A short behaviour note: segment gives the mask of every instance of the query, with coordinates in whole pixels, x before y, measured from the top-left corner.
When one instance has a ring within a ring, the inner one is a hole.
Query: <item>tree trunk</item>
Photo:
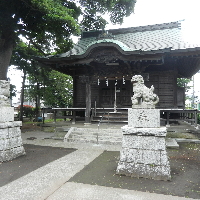
[[[4,36],[4,38],[0,38],[0,80],[6,80],[7,78],[7,72],[10,62],[11,58],[14,45],[13,40],[11,37],[12,34],[11,33],[9,38],[9,36],[5,38]]]
[[[24,69],[24,74],[23,79],[21,93],[21,102],[20,111],[20,115],[19,120],[23,122],[23,110],[24,96],[24,91],[26,76],[26,72]]]
[[[38,122],[38,118],[40,115],[39,111],[40,107],[40,96],[38,91],[40,90],[40,85],[38,81],[37,83],[37,87],[36,85],[37,89],[36,102],[36,109],[35,107],[36,111],[36,122]]]

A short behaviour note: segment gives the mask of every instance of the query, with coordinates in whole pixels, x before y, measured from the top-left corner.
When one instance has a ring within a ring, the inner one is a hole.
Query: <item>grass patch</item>
[[[168,138],[177,138],[192,139],[198,139],[194,134],[188,133],[173,132],[168,132],[166,136]]]

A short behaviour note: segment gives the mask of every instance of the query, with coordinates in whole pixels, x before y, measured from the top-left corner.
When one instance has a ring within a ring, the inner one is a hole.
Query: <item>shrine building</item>
[[[200,70],[200,47],[195,46],[183,41],[181,33],[181,26],[180,22],[168,23],[128,28],[112,29],[104,31],[100,30],[96,31],[83,32],[81,37],[77,44],[69,51],[62,54],[47,57],[43,57],[36,59],[43,65],[73,77],[73,107],[78,109],[83,107],[85,114],[85,122],[91,122],[91,108],[108,109],[115,111],[125,108],[131,108],[131,98],[133,95],[133,88],[130,80],[133,75],[142,75],[145,81],[145,85],[148,87],[154,86],[154,91],[159,97],[159,102],[155,107],[161,109],[185,109],[185,92],[183,88],[177,86],[177,78],[191,78],[196,72]]]

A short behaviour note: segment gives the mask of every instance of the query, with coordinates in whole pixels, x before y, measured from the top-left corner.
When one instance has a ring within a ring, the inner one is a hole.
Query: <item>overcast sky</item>
[[[184,36],[186,36],[190,42],[200,43],[199,37],[200,33],[200,25],[199,21],[200,17],[199,18],[200,4],[200,0],[145,0],[137,0],[135,7],[134,15],[133,13],[129,18],[125,18],[123,25],[119,26],[119,25],[115,26],[110,24],[106,27],[109,29],[113,28],[117,28],[141,26],[156,24],[172,22],[177,21],[184,20],[184,22],[182,22],[182,28],[184,32]]]

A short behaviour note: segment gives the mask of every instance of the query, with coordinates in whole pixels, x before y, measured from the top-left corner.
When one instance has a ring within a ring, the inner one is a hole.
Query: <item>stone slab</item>
[[[129,127],[142,128],[147,128],[160,127],[160,110],[158,109],[128,109],[128,125]]]
[[[16,121],[18,122],[12,121],[14,122],[1,122],[0,125],[0,162],[8,161],[13,159],[19,156],[24,155],[25,155],[25,151],[23,145],[21,135],[21,131],[20,127],[22,123],[20,122],[22,121]]]
[[[14,121],[14,107],[0,107],[0,122],[10,122]]]
[[[167,181],[171,179],[170,170],[170,166],[168,165],[161,165],[163,166],[157,165],[146,165],[139,163],[135,163],[119,162],[116,173],[122,175],[123,175],[140,178],[140,177],[145,178],[157,180],[162,180]]]
[[[166,142],[167,148],[179,149],[179,145],[176,140],[175,138],[166,138]]]
[[[133,135],[123,135],[122,142],[122,148],[138,149],[151,150],[165,150],[166,148],[165,138],[163,137],[159,138],[154,136],[146,136],[148,137]]]
[[[149,136],[156,136],[165,137],[167,132],[167,131],[166,127],[152,128],[138,128],[130,127],[127,125],[126,125],[121,128],[123,135],[125,134],[128,135],[138,135],[143,136],[141,135],[146,136],[144,135]]]
[[[0,162],[8,161],[18,157],[26,154],[23,146],[16,146],[18,147],[8,149],[1,151],[0,152]]]
[[[162,151],[148,150],[130,149],[125,149],[125,148],[121,150],[120,155],[120,162],[133,163],[138,163],[146,165],[169,165],[169,163],[166,151]]]
[[[165,127],[157,128],[140,128],[128,127],[127,125],[121,128],[123,133],[122,145],[122,149],[120,152],[120,160],[117,167],[117,174],[135,177],[140,177],[152,179],[157,180],[164,180],[166,181],[171,179],[170,171],[170,167],[166,150],[166,144],[165,137],[167,132]]]
[[[95,150],[97,149],[90,150],[86,149],[82,149],[73,152],[44,166],[4,186],[0,187],[0,192],[1,196],[0,199],[5,200],[9,200],[13,199],[20,200],[39,200],[46,199],[65,183],[72,177],[81,170],[98,156],[103,153],[103,150]],[[82,199],[81,195],[79,199]],[[65,199],[71,199],[70,197]]]
[[[66,183],[46,199],[49,200],[64,200],[68,199],[73,200],[103,200],[101,199],[108,200],[193,200],[195,199],[176,196],[159,194],[147,192],[143,192],[134,190],[123,189],[119,188],[108,187],[95,185],[91,185],[87,184],[70,182],[66,182]]]
[[[22,122],[20,121],[13,121],[11,122],[0,122],[0,129],[10,128],[13,127],[18,127],[22,126]]]

